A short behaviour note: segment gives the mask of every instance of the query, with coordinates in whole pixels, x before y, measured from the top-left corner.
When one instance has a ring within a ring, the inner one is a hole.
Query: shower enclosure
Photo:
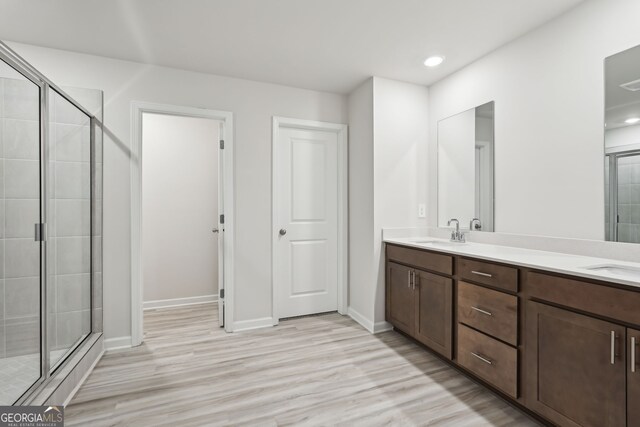
[[[0,405],[27,404],[45,387],[90,336],[102,331],[101,275],[102,143],[102,91],[81,89],[60,89],[1,42],[0,45]]]
[[[605,158],[605,240],[630,243],[640,243],[640,150],[629,150],[607,154]]]

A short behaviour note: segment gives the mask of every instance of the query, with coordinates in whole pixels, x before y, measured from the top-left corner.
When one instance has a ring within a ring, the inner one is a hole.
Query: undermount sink
[[[633,267],[621,265],[611,264],[607,264],[605,265],[599,265],[584,267],[587,270],[595,271],[609,274],[629,279],[634,280],[640,281],[640,268]]]
[[[430,244],[438,246],[454,246],[452,247],[465,245],[468,243],[464,242],[442,241],[434,241],[430,243]]]
[[[413,243],[420,244],[425,244],[437,246],[447,246],[451,247],[463,245],[467,244],[463,242],[441,241],[437,240],[415,240],[411,242]]]

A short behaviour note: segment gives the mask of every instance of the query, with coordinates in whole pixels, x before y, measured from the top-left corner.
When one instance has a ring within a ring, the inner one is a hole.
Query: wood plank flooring
[[[145,312],[145,344],[130,350],[106,353],[65,411],[67,426],[198,426],[231,425],[272,426],[278,425],[413,426],[535,426],[535,422],[489,392],[463,376],[400,334],[391,331],[373,336],[349,318],[335,313],[287,320],[274,328],[227,334],[217,326],[217,306],[212,304]]]

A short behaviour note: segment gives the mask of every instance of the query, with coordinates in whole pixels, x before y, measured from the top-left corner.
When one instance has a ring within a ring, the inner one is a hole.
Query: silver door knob
[[[286,235],[287,231],[286,229],[280,229],[279,232],[280,235],[282,236]]]
[[[211,230],[213,231],[211,232],[215,233],[219,233],[219,229],[217,228],[215,228]]]

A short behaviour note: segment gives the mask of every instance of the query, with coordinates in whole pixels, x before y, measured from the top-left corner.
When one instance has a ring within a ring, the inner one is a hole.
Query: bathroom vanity
[[[437,239],[394,239],[386,239],[386,319],[395,329],[416,340],[454,366],[519,407],[554,425],[563,426],[640,426],[640,272],[634,264],[601,259],[477,243],[457,244]]]

